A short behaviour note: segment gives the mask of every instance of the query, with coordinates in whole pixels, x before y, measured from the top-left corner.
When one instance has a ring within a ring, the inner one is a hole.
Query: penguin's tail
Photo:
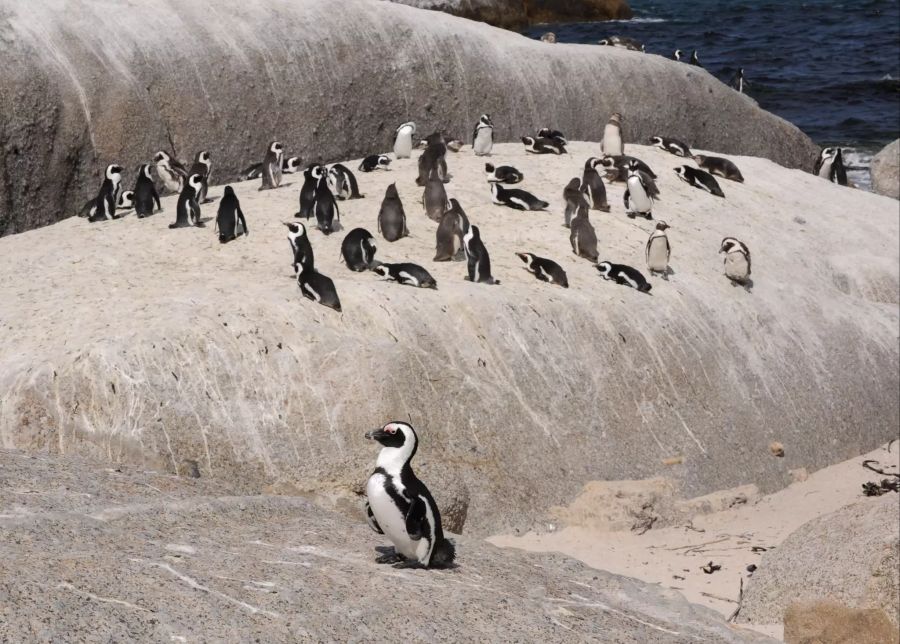
[[[452,566],[455,560],[456,553],[454,543],[448,539],[444,538],[435,546],[428,566],[435,568],[447,568]]]

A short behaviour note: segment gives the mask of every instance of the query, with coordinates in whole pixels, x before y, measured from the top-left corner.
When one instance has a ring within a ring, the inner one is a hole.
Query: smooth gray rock
[[[884,610],[896,627],[900,608],[900,506],[897,493],[889,492],[879,498],[867,498],[828,515],[809,522],[788,537],[778,548],[765,553],[759,566],[747,585],[739,621],[763,624],[780,622],[789,606],[795,602],[831,601],[852,608],[874,608]]]
[[[630,19],[634,14],[625,0],[391,0],[422,9],[435,10],[501,27],[512,28],[537,23],[568,22],[617,19]]]
[[[659,57],[588,45],[552,46],[488,25],[393,3],[373,0],[342,0],[339,12],[332,0],[220,0],[116,2],[79,0],[74,21],[72,5],[59,0],[7,0],[0,10],[0,93],[4,98],[0,120],[0,143],[4,152],[0,184],[0,235],[24,231],[75,214],[88,198],[95,197],[105,165],[115,160],[126,168],[125,184],[133,184],[136,168],[163,147],[189,162],[200,148],[212,151],[212,183],[233,181],[248,164],[260,161],[269,140],[283,140],[288,155],[302,155],[303,163],[336,160],[390,150],[394,127],[413,118],[423,134],[442,127],[454,138],[467,139],[481,112],[494,115],[496,140],[516,140],[547,124],[565,132],[570,139],[599,140],[610,112],[624,113],[627,141],[643,141],[656,134],[678,137],[697,148],[767,157],[790,167],[806,166],[819,150],[797,128],[763,110],[704,71]]]
[[[293,497],[238,496],[228,482],[174,477],[127,468],[114,469],[79,460],[50,458],[0,450],[0,640],[12,642],[69,641],[457,642],[496,641],[667,643],[703,641],[713,643],[772,642],[766,637],[728,625],[711,610],[690,604],[675,592],[590,568],[560,555],[533,555],[497,548],[478,540],[456,537],[458,567],[448,570],[398,570],[374,563],[375,547],[388,544],[361,522],[352,522]]]
[[[873,190],[877,193],[900,200],[900,138],[884,148],[872,159],[871,170]]]

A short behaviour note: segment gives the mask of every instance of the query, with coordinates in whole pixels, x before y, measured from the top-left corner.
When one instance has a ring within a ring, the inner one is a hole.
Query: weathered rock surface
[[[68,458],[57,459],[0,450],[0,641],[256,641],[272,642],[419,641],[666,642],[769,642],[768,638],[727,625],[712,611],[686,602],[672,591],[592,569],[560,555],[540,556],[504,551],[477,540],[457,537],[458,567],[450,570],[398,570],[374,563],[374,547],[387,543],[360,522],[351,522],[297,498],[235,495],[227,482],[179,478],[132,468],[115,469]]]
[[[95,195],[106,163],[123,164],[132,183],[136,167],[164,147],[188,162],[201,148],[212,151],[214,184],[233,180],[249,163],[261,160],[269,140],[282,139],[289,154],[302,156],[304,161],[345,159],[389,150],[396,125],[414,118],[423,133],[440,127],[465,140],[482,112],[493,114],[497,140],[514,140],[547,124],[566,132],[570,139],[598,140],[611,111],[624,113],[626,139],[639,142],[662,132],[700,148],[767,157],[790,167],[807,167],[819,150],[800,130],[758,107],[702,70],[658,57],[589,45],[547,45],[504,30],[447,15],[377,0],[343,0],[337,12],[333,0],[144,0],[140,2],[78,1],[77,18],[65,0],[6,0],[0,10],[0,94],[4,98],[0,112],[0,235],[23,231],[67,217]]]
[[[800,602],[791,604],[786,611],[784,621],[784,644],[898,644],[900,640],[900,633],[881,609],[868,609],[850,608],[828,601]]]
[[[393,1],[423,9],[435,10],[501,27],[512,28],[538,23],[601,20],[616,19],[630,19],[634,14],[625,0],[394,0]]]
[[[496,145],[492,161],[516,165],[525,175],[524,187],[550,203],[549,213],[522,213],[491,204],[481,160],[468,147],[448,159],[453,179],[447,188],[481,229],[499,287],[466,283],[464,263],[432,263],[436,225],[421,210],[415,158],[393,162],[393,171],[359,175],[363,198],[341,204],[342,224],[375,232],[379,202],[389,182],[397,182],[412,235],[390,245],[379,238],[378,259],[424,265],[438,281],[439,291],[416,290],[350,271],[338,261],[343,234],[311,233],[318,268],[334,280],[343,304],[343,315],[301,298],[292,276],[283,222],[297,210],[299,185],[258,193],[258,182],[235,184],[250,226],[251,237],[222,246],[209,228],[170,230],[176,199],[165,198],[163,214],[92,225],[78,218],[0,240],[0,275],[21,276],[0,283],[0,444],[8,447],[82,453],[185,474],[185,459],[197,460],[202,475],[239,479],[248,491],[300,489],[342,508],[372,467],[375,451],[362,433],[388,419],[411,419],[423,437],[416,464],[435,490],[468,491],[465,532],[478,535],[528,527],[551,506],[568,504],[588,481],[673,477],[685,498],[752,483],[764,493],[787,485],[795,468],[815,469],[872,449],[896,436],[898,424],[898,220],[894,200],[837,186],[758,158],[733,157],[748,182],[723,185],[726,199],[710,197],[680,181],[673,171],[683,160],[656,149],[628,147],[657,171],[662,196],[654,215],[671,223],[673,275],[668,283],[655,279],[652,297],[601,280],[592,264],[573,256],[563,221],[562,188],[600,146],[574,142],[571,156],[528,156],[521,144]],[[603,257],[641,267],[651,223],[627,219],[622,211],[623,186],[607,186],[612,213],[591,213]],[[753,292],[733,287],[723,275],[719,244],[725,235],[738,235],[753,252]],[[571,289],[536,282],[513,253],[524,249],[555,260],[567,271]],[[775,439],[785,444],[785,458],[774,458],[767,447]],[[684,459],[675,469],[662,463],[676,453]]]
[[[900,198],[900,138],[881,150],[872,160],[871,171],[873,188],[875,192],[896,199]]]
[[[853,608],[878,608],[888,615],[896,628],[900,603],[900,507],[897,494],[889,493],[875,499],[866,499],[825,517],[809,522],[793,534],[779,547],[766,553],[747,587],[740,622],[768,623],[780,621],[792,602],[812,602],[824,600]]]

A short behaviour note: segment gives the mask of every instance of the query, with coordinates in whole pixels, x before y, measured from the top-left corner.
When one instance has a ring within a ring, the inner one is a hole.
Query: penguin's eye
[[[396,432],[396,428],[392,426],[389,426],[385,428],[385,432],[393,436]]]

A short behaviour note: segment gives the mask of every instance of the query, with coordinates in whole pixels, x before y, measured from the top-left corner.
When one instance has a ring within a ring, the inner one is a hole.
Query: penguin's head
[[[491,174],[495,171],[495,167],[494,165],[490,163],[486,163],[485,166],[485,173],[487,174]]]
[[[122,167],[116,164],[111,164],[106,167],[105,176],[106,178],[114,181],[121,180],[123,169]]]
[[[597,262],[596,267],[602,277],[609,277],[612,269],[612,265],[609,261]]]
[[[691,158],[697,163],[699,164],[703,164],[707,157],[705,155],[701,155],[693,154]]]
[[[482,114],[480,118],[480,123],[484,125],[491,126],[493,126],[491,118],[489,114]]]
[[[277,154],[283,151],[283,144],[278,141],[272,141],[269,146],[269,151],[273,153]]]
[[[200,163],[207,165],[211,163],[211,155],[209,151],[205,150],[198,153],[197,160]]]
[[[670,228],[670,226],[664,221],[661,220],[657,222],[656,226],[656,230],[664,231]]]
[[[719,253],[730,253],[734,251],[742,252],[746,252],[746,246],[742,242],[735,238],[727,237],[722,240]]]
[[[663,147],[663,141],[662,137],[658,136],[654,136],[649,138],[649,144],[659,147]]]
[[[632,160],[626,165],[628,177],[638,175],[640,171],[638,162],[636,160]]]
[[[414,451],[417,444],[417,436],[415,431],[411,425],[402,422],[394,421],[388,423],[381,428],[370,431],[365,434],[366,438],[377,441],[386,448],[406,448],[402,451]]]
[[[581,186],[581,179],[577,177],[573,177],[567,185],[567,189],[574,190],[579,190]]]
[[[680,61],[682,56],[682,52],[679,48],[674,51],[673,57],[675,60]]]
[[[603,46],[607,46],[611,45],[611,43],[609,39],[605,38],[598,41],[598,44]]]
[[[835,157],[835,149],[830,147],[826,147],[821,151],[820,156],[821,160],[826,160]]]
[[[382,263],[373,267],[372,270],[375,274],[381,277],[385,277],[385,278],[389,276],[389,272],[388,265]]]
[[[517,252],[516,254],[526,265],[530,267],[534,257],[533,253],[521,252]]]
[[[386,155],[381,155],[378,157],[377,164],[378,166],[386,169],[390,165],[391,161],[390,157]]]
[[[161,150],[156,153],[153,158],[154,163],[165,163],[169,161],[171,157],[166,152]]]
[[[188,180],[189,185],[196,191],[199,191],[202,186],[202,178],[200,174],[195,173],[190,176]]]
[[[235,193],[232,187],[229,185],[230,186],[225,186],[223,193],[223,198],[234,197],[236,197]]]
[[[622,114],[618,112],[614,112],[611,116],[609,121],[612,123],[616,124],[620,124],[623,120]]]
[[[288,173],[293,173],[300,169],[301,160],[300,157],[289,157],[285,162],[284,166],[284,171]]]
[[[297,222],[283,222],[289,231],[287,237],[293,246],[295,240],[306,235],[306,230],[304,224]]]
[[[607,169],[613,169],[615,165],[614,159],[610,155],[606,155],[599,160],[599,164],[603,167]],[[595,162],[594,166],[595,168],[597,164]]]
[[[326,176],[327,170],[324,166],[317,164],[313,164],[307,168],[306,172],[308,172],[311,177],[317,180],[319,180]]]
[[[416,130],[416,126],[415,122],[409,121],[411,122],[406,122],[397,127],[396,133],[399,134],[405,129],[411,135],[415,134]]]
[[[526,136],[522,136],[524,137],[521,137],[522,143],[527,146],[533,146],[535,142],[534,138]]]
[[[143,164],[139,170],[139,174],[142,175],[148,179],[152,180],[152,166],[149,164]]]
[[[134,191],[124,191],[120,196],[117,205],[118,208],[128,208],[133,207],[134,201]]]
[[[399,195],[395,183],[391,183],[386,189],[385,198],[395,199],[399,199]]]

